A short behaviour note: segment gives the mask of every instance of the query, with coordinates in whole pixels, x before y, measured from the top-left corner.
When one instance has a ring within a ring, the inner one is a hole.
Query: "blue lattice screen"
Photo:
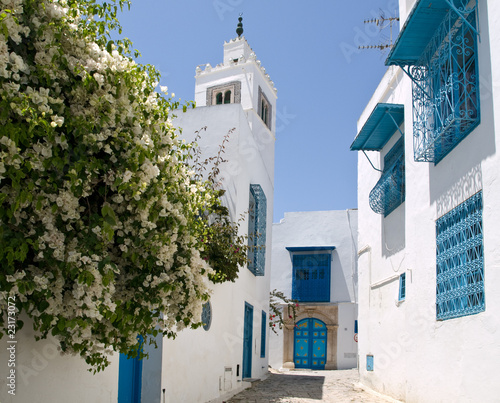
[[[266,197],[260,185],[256,184],[250,184],[249,209],[248,243],[249,247],[248,257],[249,261],[248,266],[249,270],[256,276],[263,276],[265,272],[265,257],[266,235],[267,207],[267,202]]]
[[[455,4],[460,15],[455,10],[450,9],[427,46],[420,59],[410,70],[413,81],[413,109],[414,155],[415,161],[439,162],[446,155],[479,124],[480,118],[478,67],[477,58],[476,3],[472,1],[473,7],[468,6],[469,0],[457,0]]]
[[[477,313],[485,310],[483,241],[482,226],[482,192],[479,192],[436,221],[437,263],[437,274],[436,301],[437,319],[448,319]]]
[[[391,149],[384,158],[384,170],[379,180],[370,193],[369,198],[369,202],[370,206],[375,213],[387,215],[405,201],[405,170],[404,147],[404,141],[402,137]]]
[[[292,299],[302,302],[330,302],[330,270],[331,254],[301,254],[293,256],[293,269],[292,292]]]

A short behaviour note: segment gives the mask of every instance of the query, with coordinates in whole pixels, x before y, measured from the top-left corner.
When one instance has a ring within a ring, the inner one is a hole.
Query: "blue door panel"
[[[251,378],[252,360],[252,350],[253,328],[253,306],[245,302],[244,325],[243,355],[242,376],[244,378]]]
[[[296,325],[294,337],[294,356],[295,368],[324,369],[326,362],[327,340],[327,330],[326,326],[322,321],[312,318],[300,320]]]

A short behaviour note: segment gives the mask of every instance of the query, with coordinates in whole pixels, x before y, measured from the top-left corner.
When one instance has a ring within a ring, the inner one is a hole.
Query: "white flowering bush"
[[[213,200],[221,194],[194,176],[187,163],[190,151],[176,136],[170,120],[171,110],[176,108],[162,87],[163,94],[156,92],[159,75],[153,67],[140,65],[132,61],[129,41],[110,41],[110,31],[120,29],[115,12],[128,1],[120,0],[99,4],[92,0],[0,0],[0,220],[0,262],[0,308],[6,313],[7,296],[16,296],[18,311],[24,311],[32,320],[38,337],[55,336],[63,352],[81,355],[96,371],[108,366],[107,355],[113,351],[124,352],[137,351],[137,336],[142,335],[146,341],[160,332],[170,337],[182,328],[200,323],[201,305],[209,295],[210,258],[203,249],[208,221],[198,213],[221,205]],[[7,324],[2,317],[1,327],[6,335]]]

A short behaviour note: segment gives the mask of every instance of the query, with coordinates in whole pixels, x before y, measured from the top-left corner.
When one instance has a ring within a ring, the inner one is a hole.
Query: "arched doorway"
[[[295,368],[300,368],[315,369],[319,370],[324,369],[327,359],[327,328],[324,322],[315,318],[306,318],[297,323],[294,330],[294,360]]]

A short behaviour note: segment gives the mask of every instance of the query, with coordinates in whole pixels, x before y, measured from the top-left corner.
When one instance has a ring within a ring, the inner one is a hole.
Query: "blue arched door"
[[[313,318],[308,318],[300,321],[296,324],[294,334],[294,358],[295,368],[301,368],[316,369],[320,370],[325,368],[327,349],[327,327],[323,321]]]

